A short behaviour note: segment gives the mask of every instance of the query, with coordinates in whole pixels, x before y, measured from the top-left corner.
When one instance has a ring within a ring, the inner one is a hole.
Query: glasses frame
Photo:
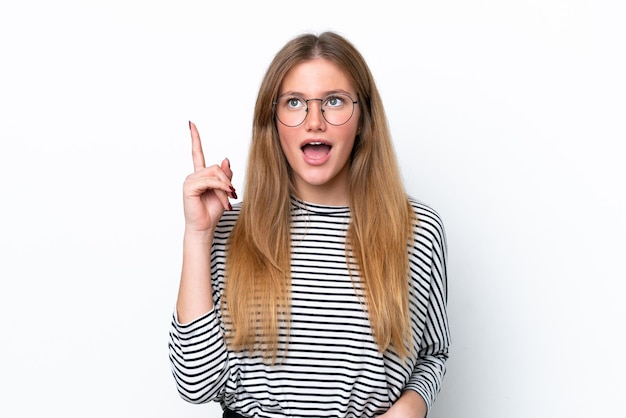
[[[352,96],[346,93],[340,92],[342,93],[333,93],[329,94],[323,98],[316,98],[304,99],[304,97],[298,95],[284,94],[280,96],[274,101],[272,103],[274,114],[277,120],[283,125],[287,127],[297,127],[303,124],[308,116],[309,108],[309,101],[320,101],[320,110],[322,114],[323,119],[329,124],[333,126],[340,126],[344,125],[350,121],[354,113],[355,105],[359,104],[359,100],[354,100]],[[285,123],[279,118],[276,106],[279,100],[286,95],[290,95],[302,99],[306,106],[305,111],[305,115],[301,122],[295,125],[289,125]],[[340,124],[335,124],[327,120],[325,114],[325,110],[322,106],[327,99],[333,96],[345,96],[349,98],[353,106],[350,115],[346,121]]]

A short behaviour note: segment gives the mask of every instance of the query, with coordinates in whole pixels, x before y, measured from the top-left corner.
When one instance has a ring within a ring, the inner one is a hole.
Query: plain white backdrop
[[[119,1],[58,1],[1,2],[0,9],[0,348],[0,417],[219,417],[218,405],[186,405],[176,393],[167,358],[167,335],[178,286],[183,225],[181,187],[192,168],[187,120],[197,122],[209,164],[230,157],[237,189],[242,190],[254,102],[261,78],[275,52],[290,38],[304,31],[336,30],[355,43],[369,62],[385,103],[403,175],[410,194],[434,206],[445,220],[449,247],[449,311],[453,341],[447,376],[431,418],[623,417],[624,357],[626,218],[624,153],[626,112],[625,3],[617,0],[351,1]]]

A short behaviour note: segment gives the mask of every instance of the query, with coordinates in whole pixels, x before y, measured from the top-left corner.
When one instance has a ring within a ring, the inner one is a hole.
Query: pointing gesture
[[[183,187],[183,197],[185,221],[185,227],[188,232],[212,232],[216,226],[224,211],[232,208],[228,198],[238,198],[231,182],[232,176],[229,160],[225,159],[219,164],[206,167],[205,160],[199,133],[194,123],[189,122],[192,145],[192,155],[194,170],[185,180]]]

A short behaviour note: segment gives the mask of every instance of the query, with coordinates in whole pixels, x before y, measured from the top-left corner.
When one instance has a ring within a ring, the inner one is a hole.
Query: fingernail
[[[191,129],[191,121],[188,121],[189,127],[190,131]]]
[[[230,161],[227,157],[226,159],[227,163],[229,168],[230,168]]]
[[[228,204],[229,210],[231,210],[232,212],[233,209],[231,204],[229,202]]]

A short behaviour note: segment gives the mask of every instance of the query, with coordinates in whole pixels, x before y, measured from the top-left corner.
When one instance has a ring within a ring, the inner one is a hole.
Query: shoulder
[[[232,210],[228,210],[224,212],[218,223],[216,227],[215,233],[215,237],[218,238],[225,235],[229,235],[235,224],[239,216],[241,209],[241,201],[232,205]]]
[[[444,247],[446,246],[445,229],[444,224],[441,216],[433,207],[428,204],[413,197],[409,196],[408,199],[416,216],[415,235],[427,235],[431,240],[436,241],[439,246]]]

